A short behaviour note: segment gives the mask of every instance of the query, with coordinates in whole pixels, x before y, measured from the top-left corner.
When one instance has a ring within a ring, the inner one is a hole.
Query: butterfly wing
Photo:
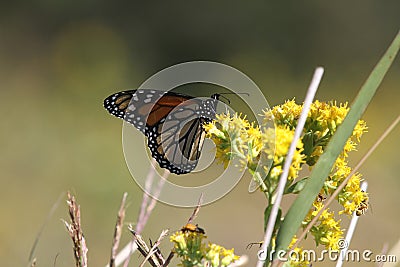
[[[203,124],[209,120],[209,119],[201,117],[191,108],[186,107],[173,110],[168,116],[168,118],[153,127],[149,128],[149,130],[146,134],[148,138],[148,146],[153,156],[159,163],[161,167],[169,169],[172,172],[178,174],[184,174],[193,171],[197,165],[205,135]],[[184,115],[184,118],[180,118]]]
[[[109,96],[104,101],[104,106],[111,114],[124,120],[130,123],[143,133],[145,133],[147,125],[153,126],[161,119],[166,117],[173,108],[181,102],[183,102],[192,97],[156,90],[140,90],[131,90],[119,92]]]
[[[155,90],[130,90],[113,94],[105,99],[104,106],[112,115],[121,118],[130,123],[147,136],[148,140],[148,146],[152,154],[161,167],[166,168],[173,173],[180,174],[188,173],[194,169],[200,156],[201,150],[205,135],[202,125],[215,117],[215,111],[216,99],[210,99],[203,101],[186,95]]]

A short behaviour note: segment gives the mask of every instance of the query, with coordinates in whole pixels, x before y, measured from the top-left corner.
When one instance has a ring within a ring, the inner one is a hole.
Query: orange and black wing
[[[206,122],[210,121],[215,115],[215,99],[210,99],[203,101],[186,95],[156,90],[132,90],[115,93],[104,100],[104,107],[113,115],[123,119],[133,125],[147,136],[148,140],[148,146],[154,159],[159,163],[160,167],[165,168],[176,174],[183,174],[191,172],[197,165],[201,150],[205,134],[202,126]]]
[[[192,97],[180,94],[155,90],[146,90],[140,89],[138,90],[134,90],[122,91],[109,96],[104,101],[104,107],[114,116],[121,118],[135,126],[139,130],[145,133],[146,126],[152,127],[158,123],[170,113],[178,105],[192,98]]]

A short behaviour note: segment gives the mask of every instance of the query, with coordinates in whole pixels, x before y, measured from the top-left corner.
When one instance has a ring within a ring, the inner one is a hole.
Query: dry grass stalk
[[[157,202],[158,198],[167,179],[170,173],[169,170],[165,169],[163,174],[159,181],[151,198],[150,203],[149,201],[149,197],[148,193],[151,192],[151,183],[149,189],[146,188],[146,190],[143,194],[143,200],[142,202],[140,214],[144,213],[143,214],[143,217],[139,216],[138,223],[137,221],[136,232],[141,233],[149,218]],[[142,212],[142,208],[146,211]],[[146,204],[144,206],[143,202],[144,204],[146,200]]]
[[[143,193],[143,196],[141,205],[137,222],[136,228],[136,232],[140,234],[142,231],[145,225],[144,218],[146,214],[146,210],[149,204],[150,196],[146,193],[151,191],[151,189],[156,171],[153,165],[157,163],[156,162],[152,157],[152,162],[149,169],[145,182],[145,189]]]
[[[389,246],[387,242],[386,241],[383,245],[382,249],[379,255],[387,255]],[[383,262],[378,262],[376,266],[378,267],[382,267],[384,266],[384,262],[382,261]]]
[[[151,165],[149,172],[146,179],[145,188],[145,192],[143,193],[143,197],[138,219],[135,231],[138,235],[142,232],[156,204],[157,200],[166,181],[170,172],[166,169],[163,174],[163,175],[159,181],[154,193],[151,198],[148,193],[152,191],[151,190],[153,183],[155,173],[155,169],[153,165]],[[133,245],[136,241],[134,240],[129,242],[116,257],[120,259],[120,260],[124,260],[124,267],[126,267],[129,265],[130,257],[135,250]],[[154,158],[152,163],[155,163]],[[128,251],[128,253],[124,252]]]
[[[80,209],[79,205],[75,202],[75,197],[68,192],[66,197],[68,198],[67,202],[69,209],[69,213],[71,221],[70,223],[63,221],[71,238],[73,243],[74,254],[76,265],[78,267],[87,267],[87,254],[88,250],[85,239],[83,235],[80,218]]]
[[[156,267],[160,267],[164,266],[165,261],[161,254],[162,253],[156,253],[152,252],[152,248],[153,249],[159,245],[155,246],[157,243],[150,249],[145,242],[140,234],[135,231],[132,226],[131,224],[128,228],[130,231],[134,236],[135,242],[139,251],[145,258],[144,263],[143,261],[142,265],[147,261],[149,262],[151,266]],[[163,233],[159,236],[161,237],[164,232],[163,230]]]
[[[172,251],[171,251],[164,264],[163,267],[168,266],[173,257],[174,257],[175,253]]]
[[[389,257],[393,257],[391,258],[395,260],[391,262],[388,261],[384,263],[384,266],[387,267],[394,267],[398,266],[398,260],[400,257],[400,238],[396,243],[389,251],[386,255],[386,253],[382,253],[381,255],[385,255]]]
[[[31,262],[30,263],[30,267],[35,267],[36,265],[36,258],[33,258]]]
[[[192,221],[196,218],[198,213],[199,213],[201,206],[201,205],[203,201],[203,194],[201,194],[199,200],[198,199],[198,204],[194,210],[191,216],[188,221],[188,223],[192,223]]]
[[[160,244],[162,239],[164,239],[168,234],[169,230],[167,229],[165,230],[163,230],[154,245],[153,244],[147,255],[140,266],[138,267],[143,267],[147,260],[154,255],[161,264],[162,262],[162,266],[165,266],[165,261],[163,256],[161,252],[158,247]]]
[[[35,251],[38,244],[41,236],[50,220],[54,214],[59,205],[63,199],[64,197],[64,193],[61,193],[57,200],[53,205],[47,216],[38,233],[35,239],[30,252],[27,266],[36,266],[36,258],[34,258]]]
[[[122,232],[123,223],[125,216],[125,206],[127,195],[126,191],[123,196],[118,214],[113,238],[111,254],[109,266],[114,267],[115,265],[115,259],[117,254],[117,250],[119,246],[121,236]]]

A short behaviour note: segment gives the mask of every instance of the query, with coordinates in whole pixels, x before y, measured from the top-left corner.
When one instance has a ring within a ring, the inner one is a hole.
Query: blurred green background
[[[71,189],[81,205],[83,227],[89,248],[89,262],[91,266],[104,266],[108,261],[116,215],[123,192],[128,191],[127,223],[136,221],[142,193],[132,179],[124,161],[121,142],[121,121],[108,115],[102,106],[103,99],[111,93],[124,89],[137,87],[151,75],[164,68],[182,62],[196,60],[212,60],[233,66],[251,77],[263,91],[272,107],[294,97],[301,101],[316,66],[323,65],[326,72],[316,98],[322,100],[351,101],[364,81],[399,29],[400,1],[339,1],[333,2],[303,1],[271,2],[208,1],[199,3],[178,1],[153,2],[69,1],[25,1],[1,2],[0,7],[0,97],[1,101],[0,170],[1,190],[0,255],[2,266],[26,266],[31,247],[50,210],[61,194]],[[379,252],[385,242],[392,246],[400,237],[398,224],[400,200],[397,196],[400,185],[398,167],[399,131],[398,127],[368,160],[361,171],[368,182],[372,208],[360,220],[351,247]],[[238,254],[248,254],[251,260],[248,266],[254,266],[257,249],[245,250],[247,243],[262,240],[265,202],[261,193],[247,194],[249,178],[247,174],[230,194],[213,204],[202,208],[196,222],[206,229],[210,241],[235,249]],[[397,58],[364,117],[369,126],[369,132],[364,137],[358,152],[351,156],[354,165],[399,113],[400,79],[400,62]],[[71,242],[61,220],[68,218],[65,196],[45,227],[35,253],[39,266],[74,266]],[[192,211],[158,203],[143,233],[145,239],[155,239],[164,227],[175,231],[185,224]],[[142,258],[134,254],[131,266],[137,266]],[[131,237],[125,227],[123,242]],[[332,266],[332,263],[317,263],[316,266]],[[347,219],[343,217],[343,227],[347,229]],[[313,248],[309,239],[304,246]],[[196,92],[207,97],[209,93]],[[165,241],[164,249],[171,246]]]

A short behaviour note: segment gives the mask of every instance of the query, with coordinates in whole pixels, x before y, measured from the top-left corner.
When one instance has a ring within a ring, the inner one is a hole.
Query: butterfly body
[[[147,138],[147,143],[152,155],[162,168],[166,168],[171,172],[177,174],[183,174],[191,172],[196,166],[201,153],[201,149],[205,136],[203,124],[209,122],[215,118],[216,110],[216,106],[219,95],[215,94],[205,100],[182,94],[171,92],[167,92],[156,90],[145,90],[139,89],[119,92],[107,97],[104,101],[104,107],[113,115],[123,119],[132,125],[144,134]]]

